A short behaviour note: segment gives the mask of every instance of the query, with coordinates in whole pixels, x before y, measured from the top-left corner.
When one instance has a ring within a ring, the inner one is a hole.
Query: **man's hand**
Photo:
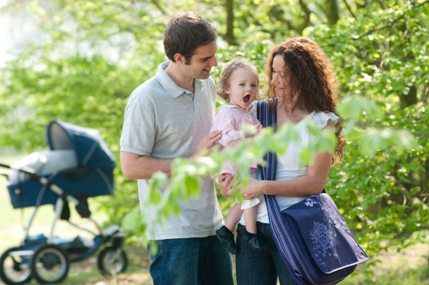
[[[234,176],[232,174],[228,173],[224,173],[219,176],[218,180],[220,188],[220,192],[222,196],[230,196],[232,193],[233,180]]]
[[[206,149],[209,151],[214,147],[221,138],[222,137],[222,133],[220,131],[216,130],[215,130],[211,132],[201,140],[196,150],[192,156],[194,157],[198,155],[201,151],[201,150]]]

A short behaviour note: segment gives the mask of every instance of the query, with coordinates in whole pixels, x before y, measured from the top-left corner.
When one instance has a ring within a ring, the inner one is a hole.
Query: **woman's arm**
[[[314,162],[308,167],[307,174],[287,181],[278,181],[258,180],[252,179],[249,186],[243,193],[243,197],[246,199],[251,199],[263,194],[268,195],[291,196],[298,197],[321,193],[328,176],[329,170],[332,163],[332,153],[322,153],[317,155],[316,156]],[[331,128],[335,128],[335,123],[331,121],[328,121],[326,127]]]
[[[268,195],[291,196],[306,196],[321,193],[327,178],[332,161],[332,155],[328,153],[317,154],[314,161],[309,167],[306,175],[285,181],[277,181],[259,180],[251,179],[250,185],[243,193],[243,197],[246,199],[251,199],[263,194]]]

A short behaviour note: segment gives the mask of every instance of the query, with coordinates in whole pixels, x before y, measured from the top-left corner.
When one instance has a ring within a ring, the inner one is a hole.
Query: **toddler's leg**
[[[237,253],[237,249],[233,233],[237,224],[241,217],[242,212],[240,204],[235,204],[231,209],[226,220],[225,225],[220,228],[220,229],[216,231],[216,235],[219,240],[227,247],[230,252],[234,254]]]
[[[244,209],[244,212],[243,212],[246,230],[250,233],[256,234],[257,230],[256,225],[257,207],[255,206],[250,208]]]
[[[225,226],[233,233],[241,217],[242,213],[241,207],[240,204],[234,204],[230,210],[225,222]],[[256,210],[255,212],[255,221],[256,219]],[[255,228],[256,226],[256,221],[255,223]]]
[[[255,206],[248,208],[244,209],[244,214],[243,212],[245,223],[245,228],[244,235],[250,245],[255,249],[260,250],[262,247],[257,235],[257,228],[256,224],[257,212],[257,206]]]

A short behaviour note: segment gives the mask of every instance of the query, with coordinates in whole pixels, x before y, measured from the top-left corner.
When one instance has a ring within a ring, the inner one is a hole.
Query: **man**
[[[177,15],[170,20],[164,34],[164,49],[169,61],[160,65],[156,75],[135,89],[129,99],[125,112],[123,130],[121,138],[121,165],[124,175],[129,179],[138,179],[139,197],[142,208],[148,193],[147,182],[155,172],[160,171],[170,175],[172,161],[179,157],[191,157],[197,154],[200,149],[212,147],[221,137],[219,132],[209,133],[214,118],[216,94],[214,82],[210,75],[211,68],[217,65],[215,54],[217,50],[215,31],[204,19],[190,12]],[[187,201],[181,201],[181,212],[179,217],[173,217],[161,225],[157,225],[154,233],[148,233],[148,238],[157,242],[158,250],[156,254],[151,254],[150,271],[154,284],[181,284],[185,285],[200,284],[233,284],[231,258],[226,248],[216,238],[215,231],[222,226],[222,217],[212,180],[204,177],[200,183],[200,195]]]

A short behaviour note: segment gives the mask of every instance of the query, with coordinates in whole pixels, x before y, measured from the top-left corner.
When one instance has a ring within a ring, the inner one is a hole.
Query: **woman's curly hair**
[[[272,78],[272,68],[274,57],[280,55],[283,59],[285,63],[285,72],[288,78],[287,83],[291,91],[286,100],[292,100],[296,104],[291,108],[298,107],[304,109],[309,112],[331,112],[336,113],[335,109],[338,91],[336,78],[330,63],[326,55],[317,43],[309,38],[301,37],[296,37],[288,40],[272,49],[267,60],[266,71],[269,86],[268,95],[276,105],[278,99],[275,93],[274,87],[271,82]],[[341,135],[341,123],[336,124],[336,134],[338,143],[334,157],[335,161],[343,156],[344,148],[344,142]]]

